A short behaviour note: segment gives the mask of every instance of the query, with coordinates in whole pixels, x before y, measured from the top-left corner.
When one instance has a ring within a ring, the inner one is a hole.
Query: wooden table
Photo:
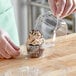
[[[25,57],[20,57],[15,59],[7,60],[0,60],[0,73],[4,72],[9,69],[11,68],[15,68],[15,67],[17,68],[21,66],[30,66],[35,67],[41,70],[42,72],[41,76],[60,76],[59,74],[61,73],[61,69],[64,73],[64,68],[67,74],[67,76],[76,76],[76,34],[71,34],[71,35],[59,37],[56,39],[56,46],[46,49],[45,48],[44,57],[40,58],[32,59],[25,59]],[[26,51],[26,50],[22,45],[21,48],[24,50],[22,51]],[[49,42],[51,41],[49,40],[48,40]]]

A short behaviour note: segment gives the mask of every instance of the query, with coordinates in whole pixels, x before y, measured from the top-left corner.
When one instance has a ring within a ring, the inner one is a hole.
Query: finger
[[[4,37],[5,45],[5,49],[7,53],[13,57],[15,57],[19,55],[20,53],[20,52],[15,50],[5,38]]]
[[[0,53],[0,59],[3,59],[3,57]]]
[[[64,10],[61,16],[61,17],[65,17],[69,12],[72,8],[73,6],[73,1],[71,0],[67,0],[66,3]]]
[[[20,51],[20,48],[14,44],[12,40],[10,38],[6,37],[5,36],[6,39],[13,48],[18,51],[19,49]]]
[[[55,16],[56,14],[56,9],[57,11],[56,4],[56,0],[48,0],[49,6],[50,4],[51,11],[52,11]]]
[[[58,0],[56,4],[57,8],[56,16],[59,15],[57,16],[61,16],[61,15],[63,12],[66,4],[66,0]]]
[[[7,45],[7,47],[5,49],[9,55],[10,55],[15,58],[17,56],[21,53],[17,51],[16,51],[9,45]]]
[[[76,3],[75,0],[73,0],[73,6],[69,12],[66,16],[70,15],[71,14],[75,11],[76,7]]]
[[[10,44],[7,44],[6,48],[5,49],[9,55],[10,55],[15,58],[17,56],[21,53],[17,51],[10,46]]]
[[[73,13],[76,13],[76,9],[72,12],[68,13],[68,15],[66,15],[63,17],[60,18],[64,18],[64,17],[68,16]]]
[[[2,57],[7,59],[11,58],[10,54],[9,56],[8,53],[2,48],[0,48],[0,54]]]
[[[72,12],[75,13],[76,13],[76,9]]]

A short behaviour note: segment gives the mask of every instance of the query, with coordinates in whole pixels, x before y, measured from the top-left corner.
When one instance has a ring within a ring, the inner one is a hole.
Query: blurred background
[[[49,7],[48,2],[47,1],[49,0],[12,0],[12,3],[14,7],[16,20],[17,25],[18,29],[19,35],[20,44],[23,44],[26,40],[28,36],[28,32],[33,28],[33,25],[38,16],[42,13],[46,12],[50,10]],[[70,34],[76,32],[76,14],[74,13],[69,16],[65,18],[64,19],[68,26],[69,32],[68,30],[68,34]]]

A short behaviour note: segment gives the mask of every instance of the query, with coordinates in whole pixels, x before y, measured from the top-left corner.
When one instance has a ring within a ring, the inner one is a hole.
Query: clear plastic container
[[[31,51],[28,51],[29,56],[34,58],[35,56],[36,58],[41,56],[43,53],[43,49],[44,49],[55,46],[55,44],[56,36],[60,36],[68,34],[67,33],[67,26],[64,20],[60,19],[61,18],[56,18],[49,10],[48,12],[40,15],[37,19],[34,25],[33,31],[32,31],[30,36],[29,34],[30,37],[28,41],[29,43],[30,39],[32,41],[30,42],[37,41],[36,43],[40,43],[41,41],[41,39],[38,40],[38,37],[41,38],[43,37],[44,38],[44,42],[41,44],[37,44],[35,45],[34,43],[34,45],[31,43],[28,44],[27,42],[27,49],[28,47],[27,51],[28,49]],[[46,42],[47,39],[52,39],[50,41],[52,42]],[[42,37],[39,37],[40,36]]]
[[[37,19],[34,25],[34,29],[37,30],[39,30],[42,34],[45,39],[48,39],[53,38],[54,32],[56,28],[56,30],[57,36],[62,35],[66,35],[67,33],[68,28],[67,30],[67,24],[66,23],[63,19],[59,18],[57,18],[49,11],[45,13],[40,15]],[[59,35],[58,33],[59,30]]]

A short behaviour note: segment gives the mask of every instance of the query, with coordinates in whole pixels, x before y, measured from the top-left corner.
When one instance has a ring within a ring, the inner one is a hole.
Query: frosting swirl
[[[27,44],[30,45],[42,45],[44,43],[44,39],[42,34],[37,30],[32,30],[29,34],[27,41]]]

